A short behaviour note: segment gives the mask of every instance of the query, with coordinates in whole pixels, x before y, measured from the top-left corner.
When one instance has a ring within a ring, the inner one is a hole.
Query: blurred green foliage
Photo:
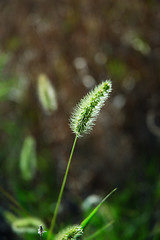
[[[9,54],[1,53],[0,58],[0,80],[1,78],[0,85],[0,101],[3,101],[8,100],[10,94],[11,94],[13,87],[15,87],[17,83],[17,79],[14,77],[12,77],[8,79],[3,72],[5,71],[5,67],[8,61],[9,56],[7,55]]]
[[[110,60],[108,64],[108,70],[110,73],[112,78],[114,79],[116,78],[117,80],[121,80],[123,78],[127,75],[127,67],[125,63],[121,61],[117,60]]]

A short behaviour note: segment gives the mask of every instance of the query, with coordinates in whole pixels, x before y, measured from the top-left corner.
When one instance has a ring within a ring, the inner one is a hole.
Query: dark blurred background
[[[91,134],[78,140],[62,202],[56,231],[65,225],[80,222],[84,217],[86,210],[92,206],[92,201],[105,195],[114,188],[118,188],[117,192],[104,204],[104,208],[97,216],[88,230],[88,234],[98,229],[111,219],[115,223],[97,239],[101,240],[106,239],[160,239],[160,165],[159,161],[160,153],[160,53],[160,0],[123,0],[119,1],[107,0],[70,0],[66,1],[36,0],[0,0],[0,148],[0,184],[3,189],[0,194],[0,239],[38,239],[38,236],[22,235],[15,235],[6,220],[6,214],[11,213],[19,217],[23,214],[16,210],[13,201],[6,196],[6,190],[15,199],[32,215],[43,220],[48,228],[49,226],[74,137],[69,127],[69,118],[75,104],[91,89],[97,84],[106,79],[112,79],[113,91],[102,111]],[[46,114],[40,102],[38,95],[38,79],[41,74],[49,79],[56,93],[55,99],[57,106],[50,114]],[[28,151],[29,158],[22,156]],[[29,137],[31,143],[24,144]],[[89,207],[85,205],[88,198]]]

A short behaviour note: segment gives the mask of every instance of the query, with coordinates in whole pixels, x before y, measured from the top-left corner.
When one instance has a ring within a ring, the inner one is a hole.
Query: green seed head
[[[101,108],[102,108],[112,89],[112,86],[111,81],[107,80],[95,87],[95,89],[88,93],[80,102],[75,108],[71,116],[70,122],[70,126],[72,130],[76,135],[78,137],[82,136],[85,134],[89,133],[92,129],[99,113]]]
[[[72,225],[74,226],[70,226],[64,229],[59,233],[57,235],[55,239],[56,240],[78,240],[83,234],[83,230],[81,226],[79,225]]]
[[[56,110],[57,110],[58,106],[57,102],[56,93],[54,88],[50,81],[45,74],[40,74],[38,78],[38,80],[37,84],[39,100],[46,114],[50,114]]]

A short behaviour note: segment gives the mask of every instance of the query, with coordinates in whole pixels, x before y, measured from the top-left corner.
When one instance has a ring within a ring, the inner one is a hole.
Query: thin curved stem
[[[71,162],[72,158],[76,143],[77,139],[77,136],[75,136],[75,137],[72,148],[68,162],[67,166],[63,180],[60,191],[57,202],[53,217],[52,219],[50,228],[48,236],[48,240],[50,239],[52,231],[53,231],[55,224],[56,219],[58,212],[62,197],[63,193],[67,178],[69,169],[70,167]]]

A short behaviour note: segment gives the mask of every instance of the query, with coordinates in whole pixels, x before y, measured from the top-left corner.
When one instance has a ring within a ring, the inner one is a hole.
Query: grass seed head
[[[56,240],[76,240],[80,238],[83,234],[83,230],[81,226],[79,225],[72,225],[74,226],[70,226],[64,229],[59,233],[57,235],[55,239]]]
[[[37,84],[39,100],[46,114],[50,114],[57,110],[58,107],[56,95],[56,92],[53,86],[48,78],[45,74],[40,74],[38,78],[38,82]]]
[[[111,81],[107,80],[96,86],[93,91],[91,91],[83,98],[81,100],[77,105],[74,110],[71,116],[70,121],[70,126],[72,130],[76,135],[78,137],[82,136],[85,134],[89,134],[92,129],[94,125],[98,115],[106,100],[109,96],[109,94],[112,90],[112,86]]]

